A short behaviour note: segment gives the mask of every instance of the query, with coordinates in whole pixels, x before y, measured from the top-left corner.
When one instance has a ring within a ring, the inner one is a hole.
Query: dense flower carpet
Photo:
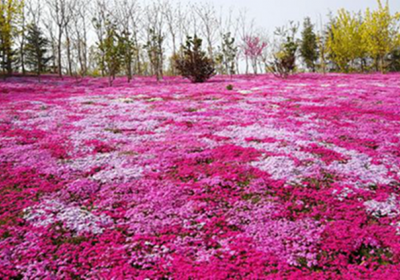
[[[247,77],[218,77],[206,84],[191,84],[178,78],[168,78],[158,83],[152,78],[137,78],[129,84],[120,78],[111,89],[106,80],[45,77],[40,84],[35,78],[12,78],[0,82],[0,279],[400,279],[400,75],[320,75],[304,74],[282,80],[269,76]]]

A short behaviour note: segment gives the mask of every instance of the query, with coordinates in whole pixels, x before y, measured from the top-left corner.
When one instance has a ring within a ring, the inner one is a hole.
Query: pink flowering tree
[[[263,52],[268,45],[264,40],[257,36],[251,36],[247,35],[249,36],[245,36],[243,50],[246,60],[250,60],[253,68],[254,74],[258,74],[258,62],[259,60],[262,56]]]

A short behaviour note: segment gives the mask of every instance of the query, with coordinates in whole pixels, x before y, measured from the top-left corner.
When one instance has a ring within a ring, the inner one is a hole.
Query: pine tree
[[[314,32],[314,27],[312,23],[311,22],[310,18],[307,17],[304,22],[302,34],[302,39],[300,47],[300,53],[308,69],[312,71],[313,72],[315,72],[316,64],[319,55],[318,52],[317,36]]]
[[[202,49],[202,40],[195,35],[194,38],[190,37],[187,38],[186,45],[183,45],[182,48],[183,53],[181,58],[177,59],[176,66],[178,70],[182,76],[189,79],[194,83],[201,83],[206,81],[215,75],[215,70],[213,61],[206,54]]]
[[[25,57],[25,61],[30,70],[35,72],[38,76],[40,80],[41,73],[45,72],[48,68],[48,64],[52,58],[47,55],[49,44],[49,39],[45,38],[41,29],[38,25],[34,23],[27,26],[27,32],[26,43],[24,47]]]

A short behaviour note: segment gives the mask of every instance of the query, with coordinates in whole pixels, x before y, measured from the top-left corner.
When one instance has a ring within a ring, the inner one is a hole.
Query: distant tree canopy
[[[206,54],[203,58],[218,74],[229,75],[247,73],[271,72],[280,77],[285,77],[298,71],[323,72],[387,72],[400,70],[400,13],[391,13],[388,1],[377,0],[378,8],[357,12],[352,12],[342,9],[331,15],[327,24],[323,26],[315,24],[310,18],[306,18],[300,31],[293,33],[290,26],[286,27],[287,34],[278,32],[270,36],[261,28],[256,28],[244,12],[219,12],[213,5],[197,3],[185,7],[170,1],[153,0],[144,2],[136,0],[0,0],[0,75],[6,77],[16,73],[32,72],[38,75],[47,72],[59,75],[83,76],[88,75],[109,77],[110,86],[117,76],[126,76],[129,82],[136,75],[154,76],[159,80],[168,75],[176,75],[183,72],[177,68],[177,61],[188,56],[187,35],[197,34],[196,41],[192,38],[193,49],[202,40]]]

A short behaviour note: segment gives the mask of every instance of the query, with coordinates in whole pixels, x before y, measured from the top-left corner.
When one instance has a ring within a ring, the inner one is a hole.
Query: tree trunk
[[[7,65],[6,63],[7,71],[7,75],[10,76],[11,76],[13,72],[12,65],[12,52],[11,47],[7,47]]]
[[[127,71],[128,83],[130,83],[132,79],[132,63],[131,54],[129,54],[129,58],[127,60]]]
[[[20,49],[20,53],[21,67],[22,73],[25,77],[26,72],[25,65],[24,49],[24,44],[22,41]]]
[[[41,59],[39,56],[38,63],[38,68],[37,72],[39,84],[41,81],[41,76],[42,66]]]
[[[173,49],[173,59],[177,58],[176,57],[176,37],[175,33],[172,33]],[[171,68],[172,72],[172,75],[175,76],[176,76],[176,68],[174,67],[174,63]]]
[[[58,58],[58,74],[61,79],[62,77],[62,67],[61,50],[61,46],[62,36],[61,27],[60,29],[58,39],[58,44],[57,48],[58,54],[57,60]]]
[[[66,27],[65,32],[66,37],[67,51],[68,68],[68,72],[69,76],[72,76],[72,64],[71,51],[71,47],[70,38],[69,36],[68,27]]]
[[[141,63],[140,58],[140,53],[138,49],[136,52],[137,68],[137,74],[141,75],[142,73]]]
[[[1,51],[2,59],[2,66],[1,64],[2,70],[2,75],[4,80],[6,80],[6,62],[5,64],[6,58],[5,54],[5,50],[4,47]]]
[[[83,60],[83,75],[86,76],[88,71],[88,63],[87,52],[88,54],[87,47],[87,32],[85,27],[84,31],[83,40],[83,48],[82,52]]]
[[[80,69],[80,74],[84,76],[85,76],[84,71],[83,59],[82,57],[81,40],[79,36],[78,37],[77,42],[78,40],[77,47],[78,57]]]

